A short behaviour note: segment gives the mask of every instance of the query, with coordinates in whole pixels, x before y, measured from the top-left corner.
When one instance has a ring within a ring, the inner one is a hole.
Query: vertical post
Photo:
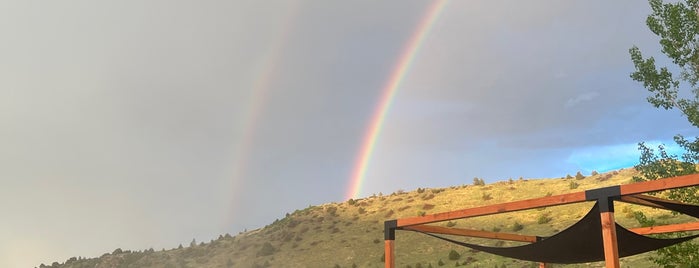
[[[395,231],[397,227],[397,220],[389,220],[384,222],[384,226],[385,246],[384,251],[385,249],[385,268],[395,268],[395,244],[394,246],[395,238]]]
[[[605,262],[605,268],[620,268],[616,230],[616,226],[614,216],[614,211],[613,200],[618,199],[621,195],[620,186],[612,186],[608,187],[585,191],[586,200],[596,200],[600,212],[601,224]]]
[[[601,212],[601,217],[602,233],[604,249],[605,258],[605,262],[606,268],[620,268],[617,240],[616,230],[615,226],[614,213],[612,210],[607,212]]]
[[[394,240],[385,240],[385,268],[393,268],[395,267],[394,248]]]

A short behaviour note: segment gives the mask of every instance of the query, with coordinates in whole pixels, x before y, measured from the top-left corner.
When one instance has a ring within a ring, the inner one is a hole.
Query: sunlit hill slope
[[[589,176],[583,178],[517,179],[482,185],[466,184],[447,188],[421,189],[374,195],[370,197],[339,203],[330,203],[297,210],[262,228],[237,234],[233,236],[226,234],[213,241],[167,250],[124,250],[118,249],[95,258],[70,258],[62,263],[56,262],[48,266],[73,268],[84,267],[333,267],[383,267],[383,222],[387,220],[538,197],[614,185],[629,183],[635,172],[631,168],[617,171]],[[510,259],[471,250],[444,242],[424,235],[398,230],[396,241],[396,267],[452,267],[456,266],[473,267],[538,267],[534,263]],[[464,228],[546,236],[564,229],[586,214],[593,203],[576,204],[459,220],[441,224]],[[617,222],[627,227],[638,227],[633,217],[633,211],[641,210],[662,222],[676,222],[687,221],[688,217],[674,215],[666,211],[625,204],[617,203]],[[622,267],[653,267],[647,259],[647,254],[622,259]],[[470,242],[493,246],[514,246],[518,242],[501,242],[483,239],[463,239]],[[557,265],[553,267],[603,267],[600,263],[579,265]],[[458,253],[458,259],[449,256],[452,249]]]

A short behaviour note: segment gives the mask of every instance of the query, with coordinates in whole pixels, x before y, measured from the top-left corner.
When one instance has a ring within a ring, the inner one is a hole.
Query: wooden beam
[[[385,259],[384,257],[385,264],[385,268],[394,268],[395,266],[395,259],[394,254],[395,248],[394,241],[396,240],[385,240]]]
[[[422,232],[431,233],[465,236],[474,237],[494,239],[513,241],[527,242],[532,243],[537,241],[537,236],[531,236],[507,233],[502,233],[486,231],[466,229],[454,228],[450,228],[437,226],[423,225],[416,225],[403,228],[405,230],[413,230]]]
[[[643,227],[628,229],[631,231],[638,234],[643,235],[654,234],[675,232],[688,231],[695,231],[699,230],[699,222],[691,222],[689,223],[673,224],[667,225],[647,227]]]
[[[585,192],[578,192],[544,197],[524,200],[478,207],[439,213],[418,217],[406,218],[397,220],[397,227],[403,227],[443,221],[459,219],[471,217],[488,215],[500,213],[517,211],[529,209],[575,203],[586,201]]]
[[[699,174],[693,174],[689,175],[675,177],[656,180],[634,183],[632,184],[620,185],[620,189],[621,195],[631,195],[664,190],[678,188],[693,186],[699,185]]]
[[[662,206],[637,197],[639,195],[631,195],[627,196],[624,196],[620,197],[619,201],[627,203],[641,205],[655,208],[666,209],[668,209]]]
[[[620,267],[617,241],[614,214],[613,212],[601,212],[601,217],[602,233],[604,250],[605,258],[605,268],[618,268]]]

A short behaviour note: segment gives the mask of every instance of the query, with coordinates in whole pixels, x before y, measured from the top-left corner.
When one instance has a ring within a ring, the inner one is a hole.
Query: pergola
[[[578,260],[604,260],[607,268],[619,268],[620,250],[623,257],[633,255],[689,240],[699,235],[676,239],[657,239],[644,236],[644,235],[699,230],[699,221],[678,224],[628,229],[628,230],[616,224],[614,217],[614,201],[618,201],[657,208],[668,209],[699,218],[699,206],[659,198],[643,194],[658,191],[695,186],[699,186],[699,174],[689,175],[608,187],[564,194],[457,210],[416,217],[404,218],[385,221],[385,268],[395,268],[394,246],[396,230],[403,230],[421,232],[451,242],[471,247],[477,246],[463,243],[435,235],[435,234],[474,237],[525,242],[532,243],[525,246],[510,248],[489,248],[491,253],[511,257],[521,256],[522,252],[526,253],[530,260],[540,262],[544,268],[546,260],[560,260],[555,256],[543,256],[534,251],[547,246],[533,246],[539,244],[544,245],[548,242],[558,244],[554,246],[565,249],[564,243],[571,244],[565,239],[578,234],[582,230],[601,232],[601,238],[590,240],[591,247],[597,247],[600,252],[590,251],[587,256],[579,256]],[[432,223],[539,208],[584,202],[587,201],[596,201],[595,206],[586,217],[587,221],[582,220],[575,225],[549,238],[524,235],[428,225]],[[619,233],[621,243],[617,242]]]

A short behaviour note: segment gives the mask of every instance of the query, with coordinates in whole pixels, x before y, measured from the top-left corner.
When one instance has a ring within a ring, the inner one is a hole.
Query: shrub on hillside
[[[575,176],[575,177],[577,180],[581,180],[585,178],[584,174],[583,176],[582,173],[579,171],[578,171]]]
[[[519,231],[523,229],[524,227],[525,226],[519,223],[520,222],[515,222],[512,227],[512,231]]]
[[[265,242],[257,253],[257,256],[267,256],[271,255],[275,253],[277,249],[272,246],[269,242]]]
[[[337,209],[338,208],[334,206],[330,206],[326,208],[326,212],[331,215],[334,216],[336,216]]]
[[[473,185],[476,186],[484,186],[485,184],[484,180],[477,177],[474,177],[473,181]]]
[[[579,184],[574,181],[571,181],[569,184],[569,188],[572,189],[577,189],[579,186]]]
[[[543,214],[538,217],[537,222],[539,224],[544,224],[549,222],[553,219],[547,215],[549,214]]]
[[[492,198],[491,194],[487,193],[483,193],[481,198],[483,199],[481,200],[488,201],[486,200],[491,200]]]
[[[609,173],[604,175],[598,177],[598,178],[595,179],[598,181],[605,181],[609,179],[613,176],[613,175]]]
[[[452,249],[449,253],[448,256],[449,260],[458,260],[461,256],[458,252]]]

